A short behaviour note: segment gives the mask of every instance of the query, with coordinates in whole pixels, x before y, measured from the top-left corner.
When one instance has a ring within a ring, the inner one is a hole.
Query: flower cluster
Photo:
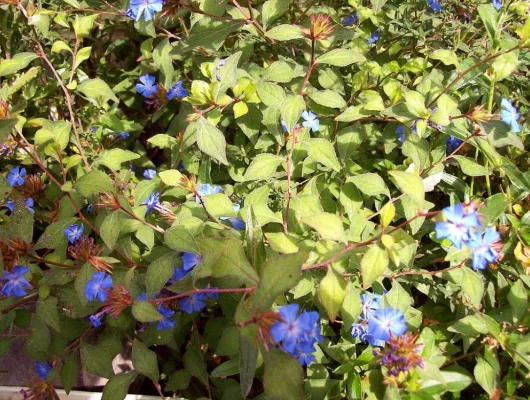
[[[461,203],[443,209],[443,215],[446,220],[437,222],[435,228],[436,235],[438,239],[448,239],[457,249],[461,249],[464,245],[472,251],[472,267],[476,270],[482,270],[487,268],[488,264],[495,261],[498,257],[500,234],[492,228],[482,226],[480,219],[474,206],[470,205],[466,207]]]
[[[279,308],[280,319],[271,326],[270,333],[275,343],[282,346],[283,350],[297,359],[301,365],[307,365],[315,360],[315,343],[323,341],[320,331],[320,327],[319,322],[320,318],[318,312],[303,311],[299,316],[299,304],[290,304]]]
[[[381,364],[387,369],[387,377],[385,380],[386,384],[393,383],[401,387],[408,379],[413,368],[424,366],[423,360],[419,352],[421,345],[415,343],[417,335],[411,335],[407,333],[401,336],[390,338],[384,349],[380,350],[381,360]]]
[[[382,346],[393,337],[398,337],[404,334],[407,330],[407,324],[404,316],[401,311],[391,307],[381,308],[382,296],[379,294],[373,294],[367,293],[360,296],[363,305],[361,314],[359,318],[361,322],[352,324],[352,336],[368,343],[373,346]]]
[[[175,98],[183,98],[188,96],[188,92],[183,86],[183,80],[177,82],[167,91],[161,86],[157,85],[155,77],[149,74],[145,74],[139,78],[139,83],[136,84],[136,91],[144,97],[149,99],[154,97],[154,95],[160,92],[162,96],[167,100],[171,100]]]
[[[15,265],[12,272],[6,271],[0,277],[0,281],[6,281],[3,286],[1,292],[4,296],[8,297],[12,295],[16,298],[22,297],[27,294],[24,288],[31,288],[31,286],[24,276],[29,272],[29,267],[22,265]]]

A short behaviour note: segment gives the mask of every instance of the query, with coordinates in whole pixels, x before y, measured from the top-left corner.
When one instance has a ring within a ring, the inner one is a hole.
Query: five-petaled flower
[[[179,306],[181,310],[188,314],[192,314],[194,312],[198,312],[202,310],[206,305],[205,301],[208,299],[205,293],[196,293],[194,294],[180,299]]]
[[[447,151],[448,153],[452,153],[464,142],[452,135],[450,135],[450,136],[446,141],[446,145]]]
[[[49,373],[52,369],[51,366],[48,365],[48,363],[42,362],[37,362],[35,368],[38,375],[43,379],[47,379]]]
[[[442,10],[440,5],[439,0],[427,0],[427,3],[430,8],[435,12],[441,12]]]
[[[189,271],[202,263],[202,257],[199,255],[194,253],[188,252],[184,252],[181,257],[182,259],[183,264],[183,268],[185,271]]]
[[[344,19],[343,25],[346,26],[351,26],[356,22],[359,20],[358,14],[355,12]]]
[[[381,342],[387,342],[393,336],[398,337],[407,331],[407,324],[404,315],[400,310],[389,307],[377,310],[370,314],[368,318],[368,324],[369,330],[366,339],[369,344],[376,345]]]
[[[67,237],[70,244],[71,243],[72,244],[76,242],[82,235],[84,231],[84,226],[82,223],[78,225],[74,224],[70,225],[66,228],[63,229],[63,231]]]
[[[367,44],[373,44],[379,40],[380,35],[379,30],[377,30],[373,32],[367,42],[369,43]]]
[[[93,274],[91,279],[87,281],[85,288],[85,296],[90,303],[96,299],[101,302],[105,301],[108,295],[108,291],[113,285],[112,277],[101,271]]]
[[[163,0],[131,0],[129,7],[124,14],[138,22],[143,15],[145,21],[150,21],[154,16],[155,12],[159,12],[162,11],[163,4]]]
[[[148,98],[155,94],[158,90],[158,86],[157,86],[155,77],[149,74],[145,74],[139,78],[139,83],[136,84],[136,91],[144,97]]]
[[[475,211],[468,212],[464,208],[463,204],[460,203],[453,206],[447,207],[443,209],[443,214],[447,221],[445,222],[436,222],[435,231],[438,239],[443,239],[447,238],[457,249],[461,249],[464,242],[469,241],[472,229],[480,227],[481,225],[479,218]]]
[[[1,291],[4,296],[8,297],[12,295],[16,298],[22,297],[27,294],[24,288],[31,288],[31,286],[27,280],[23,277],[29,272],[29,267],[22,265],[16,265],[12,272],[6,271],[0,276],[0,280],[6,281]]]
[[[472,251],[472,268],[476,270],[482,270],[486,269],[489,263],[494,262],[498,258],[499,254],[492,246],[500,240],[500,234],[495,230],[491,228],[485,228],[485,231],[474,231],[471,235],[471,239],[466,244]]]
[[[174,311],[168,308],[162,304],[160,304],[158,308],[158,311],[162,317],[163,318],[159,321],[158,321],[156,329],[159,330],[172,329],[175,325],[175,320],[171,319],[171,318],[175,313]]]
[[[7,175],[7,180],[10,186],[14,187],[23,185],[26,179],[26,175],[27,173],[25,168],[17,166],[9,170],[8,174]]]
[[[156,170],[150,169],[146,169],[143,173],[143,175],[146,179],[151,180],[155,177],[157,173]]]
[[[521,130],[518,120],[520,117],[518,110],[512,104],[509,100],[503,99],[501,102],[502,111],[501,112],[501,118],[506,124],[510,125],[512,131],[516,133],[520,132]]]
[[[302,123],[303,126],[306,127],[312,131],[315,132],[319,131],[320,127],[320,122],[316,115],[311,111],[305,110],[301,113],[301,117],[305,120]]]
[[[405,140],[405,127],[403,124],[399,124],[395,132],[398,136],[398,139],[402,144]]]
[[[166,95],[167,100],[171,100],[175,98],[182,98],[187,96],[188,94],[187,90],[183,88],[183,81],[181,80],[176,83],[171,87]]]
[[[139,204],[148,206],[147,207],[146,214],[148,213],[156,207],[160,205],[161,205],[160,200],[160,196],[159,192],[152,192],[146,200]]]

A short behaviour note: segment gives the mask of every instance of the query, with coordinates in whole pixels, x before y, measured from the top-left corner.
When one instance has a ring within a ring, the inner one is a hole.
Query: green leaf
[[[186,371],[191,375],[197,378],[204,384],[208,384],[208,377],[206,364],[203,359],[201,353],[190,344],[184,356],[184,363]]]
[[[203,17],[194,24],[191,30],[188,38],[185,43],[189,48],[202,47],[208,50],[218,50],[231,32],[235,31],[241,26],[241,22],[231,21],[227,21],[212,19],[208,17]],[[179,49],[180,53],[183,50]],[[176,48],[173,52],[176,52]]]
[[[225,13],[226,9],[227,0],[202,0],[200,3],[200,9],[205,12],[212,15],[217,16],[221,16]]]
[[[183,175],[177,170],[171,169],[170,170],[162,171],[158,174],[163,183],[169,186],[178,186],[182,184],[182,179]]]
[[[18,123],[18,119],[14,118],[12,119],[0,119],[0,140],[1,142],[5,142],[9,136],[9,135]]]
[[[220,68],[219,73],[220,80],[219,84],[215,87],[214,92],[214,98],[216,102],[219,102],[221,98],[225,95],[226,91],[237,83],[236,75],[238,62],[243,52],[238,52],[225,59],[225,65]]]
[[[338,48],[324,54],[320,56],[316,59],[316,64],[326,64],[334,66],[343,67],[347,66],[354,63],[359,63],[367,60],[363,55],[362,55],[352,50],[342,48]]]
[[[160,257],[150,264],[146,271],[145,281],[147,293],[147,297],[151,298],[160,291],[172,276],[174,271],[174,268],[177,263],[178,257],[176,253],[171,252]]]
[[[422,179],[418,176],[414,174],[406,172],[400,171],[389,171],[389,173],[394,179],[397,187],[404,193],[411,197],[417,205],[418,209],[422,210],[424,205],[425,197],[425,193]]]
[[[47,361],[49,349],[51,342],[51,338],[50,331],[41,319],[34,313],[31,317],[30,329],[24,348],[27,355],[34,359],[41,361]]]
[[[96,19],[100,15],[96,14],[85,16],[79,17],[81,16],[77,15],[72,25],[74,29],[76,37],[79,39],[81,39],[90,35],[90,32],[93,28],[94,23]]]
[[[105,218],[102,223],[100,229],[100,235],[105,244],[108,248],[112,250],[116,245],[118,239],[123,225],[124,215],[119,211],[115,211],[109,213]]]
[[[66,356],[64,360],[60,371],[61,381],[64,387],[65,391],[68,395],[71,390],[77,381],[79,376],[80,370],[79,361],[78,357],[77,352],[72,352]]]
[[[87,47],[80,49],[77,54],[75,59],[74,70],[78,67],[81,63],[89,58],[91,53],[92,47]]]
[[[245,174],[243,180],[244,181],[263,180],[268,179],[276,173],[278,166],[282,164],[285,160],[284,158],[273,154],[263,153],[265,154],[259,154],[254,157]]]
[[[500,81],[510,76],[517,68],[519,64],[517,51],[513,51],[502,55],[495,59],[492,66],[494,73],[493,78],[494,76],[495,81]]]
[[[268,258],[263,266],[261,279],[257,288],[253,303],[256,310],[266,311],[270,309],[275,299],[282,294],[296,285],[301,277],[301,267],[308,257],[308,253],[302,252],[278,256],[272,258]]]
[[[376,243],[370,246],[368,250],[364,255],[361,261],[361,269],[363,281],[363,288],[367,289],[367,288],[371,287],[372,283],[378,279],[387,269],[389,264],[389,257],[387,252],[380,244]]]
[[[60,321],[58,303],[58,299],[54,297],[50,296],[45,299],[41,299],[37,301],[36,308],[36,313],[42,321],[52,328],[57,332],[60,332]]]
[[[497,25],[497,16],[498,14],[494,7],[490,4],[482,4],[477,7],[477,9],[480,17],[482,21],[491,40],[494,41],[496,37]]]
[[[341,274],[340,274],[331,267],[329,267],[325,276],[320,283],[318,292],[320,301],[326,310],[328,314],[330,321],[334,322],[336,317],[342,306],[346,295],[347,282]]]
[[[473,176],[485,176],[490,174],[489,169],[477,163],[473,159],[463,156],[456,155],[452,157],[455,158],[459,164],[462,170],[466,175]]]
[[[518,280],[512,285],[508,294],[507,299],[512,309],[512,313],[516,321],[522,321],[527,312],[528,308],[528,294],[522,281]]]
[[[423,95],[417,92],[413,91],[408,91],[403,94],[405,101],[406,107],[413,116],[418,118],[422,118],[430,116],[430,112],[425,106],[425,99]]]
[[[4,60],[0,62],[0,77],[1,77],[15,73],[22,69],[27,67],[32,61],[39,57],[37,54],[29,52],[22,52],[24,53],[19,53],[15,55],[10,60]]]
[[[173,146],[178,144],[178,141],[173,137],[169,135],[165,134],[158,134],[148,139],[149,140],[146,141],[154,146],[161,148],[170,148]]]
[[[37,242],[34,247],[35,250],[45,249],[55,249],[63,247],[67,244],[68,240],[67,236],[64,233],[64,229],[78,221],[78,219],[74,217],[75,218],[68,218],[60,220],[51,224],[47,226],[45,230],[42,234]]]
[[[266,33],[267,36],[275,40],[280,41],[285,41],[297,39],[303,39],[304,37],[302,29],[296,25],[283,24],[273,28]]]
[[[217,367],[211,372],[211,376],[215,378],[220,378],[238,374],[239,372],[239,359],[235,358],[227,361]]]
[[[77,190],[83,197],[88,198],[94,195],[99,194],[106,192],[114,192],[114,186],[110,178],[106,173],[99,171],[91,171],[81,177],[77,182],[75,186]]]
[[[482,302],[482,298],[484,293],[484,283],[481,275],[475,272],[468,268],[464,268],[463,271],[461,284],[462,290],[469,298],[472,304],[476,307],[480,307]]]
[[[262,11],[261,15],[262,15],[263,28],[266,29],[273,22],[279,18],[287,12],[291,3],[294,1],[292,0],[267,0],[263,5]]]
[[[169,378],[167,383],[165,387],[165,391],[183,390],[188,387],[191,380],[191,376],[186,370],[182,369],[173,373]]]
[[[258,354],[258,349],[242,335],[240,333],[239,342],[239,360],[240,382],[241,391],[243,398],[247,397],[252,387],[256,369]]]
[[[429,58],[442,61],[443,64],[448,65],[455,65],[458,69],[459,65],[458,57],[454,51],[445,49],[438,49],[429,55]]]
[[[300,117],[301,113],[305,110],[306,106],[305,102],[302,96],[298,95],[288,97],[282,102],[281,107],[281,116],[282,120],[285,124],[288,132],[292,132],[293,128],[297,123]]]
[[[161,83],[163,84],[164,88],[168,89],[174,83],[173,79],[174,73],[173,61],[171,57],[171,52],[173,48],[172,44],[169,42],[169,38],[165,38],[155,47],[152,53],[152,57],[155,64],[160,70],[162,73],[163,81],[161,78]]]
[[[84,81],[77,86],[77,90],[85,95],[91,102],[97,106],[101,106],[105,104],[110,100],[111,100],[117,103],[119,100],[114,93],[107,83],[101,79],[96,78],[94,79],[89,79]]]
[[[269,107],[278,107],[282,104],[286,97],[284,90],[278,85],[273,83],[265,82],[257,82],[256,89],[259,97],[264,104]]]
[[[343,224],[341,218],[335,214],[327,213],[323,213],[317,214],[310,217],[303,218],[302,222],[308,225],[314,229],[318,232],[322,239],[333,240],[342,242],[346,242],[346,236],[344,230]]]
[[[129,372],[118,374],[111,377],[105,386],[103,390],[102,396],[102,400],[123,400],[127,395],[129,387],[132,382],[137,377],[138,373],[134,370]]]
[[[164,238],[164,243],[170,248],[175,251],[188,252],[198,254],[200,250],[198,244],[193,235],[191,235],[185,227],[177,225],[173,225],[165,231]]]
[[[271,232],[266,234],[266,237],[269,243],[271,249],[276,252],[286,254],[297,253],[299,250],[296,237],[288,235],[282,232]]]
[[[15,337],[8,337],[4,338],[0,338],[0,360],[6,355],[10,348],[10,344],[15,340]]]
[[[226,157],[226,141],[222,132],[217,128],[211,124],[208,120],[201,116],[196,122],[196,132],[197,144],[200,150],[223,164],[227,165],[228,161]]]
[[[82,342],[80,346],[81,364],[86,371],[95,375],[110,379],[114,374],[112,364],[114,357],[111,352],[107,348],[100,345],[92,345]]]
[[[323,91],[315,91],[308,94],[311,99],[318,104],[327,107],[336,108],[341,109],[346,107],[346,102],[342,96],[338,93],[332,90],[325,90]]]
[[[341,167],[337,157],[333,146],[328,140],[321,138],[314,138],[310,139],[307,139],[302,142],[307,149],[309,158],[324,165],[324,166],[329,167],[338,172],[341,170]]]
[[[154,305],[148,302],[144,301],[136,301],[132,307],[132,313],[134,318],[140,322],[152,322],[161,321],[162,317],[157,310]]]
[[[103,165],[113,170],[117,170],[121,169],[121,164],[127,162],[140,158],[140,155],[131,151],[117,148],[116,149],[106,150],[101,153],[98,158],[94,161],[93,166],[99,165]]]
[[[459,333],[469,338],[474,338],[484,334],[488,334],[488,329],[485,323],[482,319],[475,315],[467,315],[451,325],[446,329],[450,332],[454,332]]]
[[[131,359],[134,367],[137,372],[147,377],[156,383],[159,379],[159,374],[157,358],[156,353],[148,349],[142,342],[137,339],[136,338],[133,342]]]
[[[353,182],[358,189],[365,194],[369,196],[377,196],[383,194],[390,198],[390,193],[382,178],[378,174],[372,173],[367,173],[348,178],[348,182],[349,181]]]
[[[295,358],[284,352],[275,348],[271,348],[268,352],[264,354],[265,360],[265,369],[263,378],[263,382],[265,389],[265,393],[267,397],[275,400],[299,400],[303,399],[303,381],[304,373],[302,368]]]
[[[497,386],[496,381],[496,376],[495,371],[491,365],[482,357],[478,357],[473,373],[478,384],[490,395],[492,395]]]
[[[291,81],[296,75],[292,65],[284,61],[276,61],[269,66],[266,70],[262,78],[265,81],[278,82],[283,83],[287,83]]]

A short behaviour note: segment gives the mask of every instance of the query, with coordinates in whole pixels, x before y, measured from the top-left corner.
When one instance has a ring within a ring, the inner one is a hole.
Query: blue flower
[[[14,187],[23,185],[25,182],[27,173],[25,168],[22,168],[17,166],[9,170],[8,174],[7,175],[7,180],[10,186]]]
[[[382,300],[382,296],[377,293],[366,293],[361,295],[362,307],[362,311],[364,319],[368,319],[372,313],[380,308]]]
[[[149,74],[145,74],[139,78],[140,83],[136,83],[136,91],[144,97],[148,98],[155,94],[158,90],[158,86],[156,85],[156,81],[155,77]]]
[[[181,257],[183,262],[183,270],[188,271],[201,264],[202,262],[202,257],[199,255],[194,253],[188,252],[184,252]]]
[[[501,0],[492,0],[492,4],[497,11],[498,11],[502,8],[502,4]]]
[[[203,184],[197,191],[198,196],[196,196],[196,202],[200,204],[201,204],[201,202],[200,198],[209,195],[220,193],[223,191],[222,187],[218,185]]]
[[[398,136],[398,140],[403,143],[405,140],[405,129],[404,125],[400,124],[399,124],[395,131]]]
[[[86,211],[90,214],[92,214],[93,210],[93,206],[92,202],[88,201],[88,206],[87,204]]]
[[[82,223],[78,225],[77,224],[73,224],[64,229],[63,230],[68,239],[69,243],[73,244],[74,243],[81,237],[84,231],[84,226]]]
[[[401,311],[387,306],[386,308],[377,310],[371,314],[368,320],[368,332],[369,334],[367,338],[368,343],[373,345],[378,341],[387,342],[392,336],[399,336],[403,334],[407,331],[407,326],[405,318]]]
[[[378,30],[377,30],[373,32],[367,42],[369,43],[367,44],[373,44],[379,40],[380,34]]]
[[[506,124],[510,125],[513,132],[517,133],[521,131],[520,124],[519,126],[518,120],[520,117],[518,110],[512,104],[509,100],[503,99],[501,102],[502,111],[501,112],[501,118]]]
[[[38,375],[43,379],[47,379],[49,373],[52,369],[47,363],[41,362],[37,362],[35,368]]]
[[[289,304],[281,307],[279,311],[282,319],[272,325],[270,332],[275,342],[278,343],[283,342],[283,348],[288,352],[293,352],[295,348],[298,339],[303,332],[302,324],[298,317],[299,305],[295,303],[293,304]]]
[[[319,323],[320,317],[318,312],[312,311],[305,311],[301,313],[298,319],[303,329],[303,340],[308,341],[312,343],[316,341],[317,342],[322,342],[323,338],[320,331],[320,327]]]
[[[155,13],[162,11],[163,4],[163,0],[131,0],[129,7],[124,14],[138,22],[143,14],[144,20],[149,22],[153,17]]]
[[[457,249],[462,249],[462,243],[470,239],[470,229],[481,227],[480,221],[476,212],[466,212],[464,209],[463,204],[460,203],[453,206],[447,207],[443,209],[443,214],[447,221],[448,222],[436,222],[435,229],[436,235],[438,239],[443,239],[447,238]]]
[[[221,59],[217,65],[216,68],[216,79],[219,81],[221,81],[222,77],[221,78],[220,72],[221,68],[226,65],[226,59]]]
[[[143,205],[147,205],[146,215],[148,213],[156,207],[161,205],[159,197],[160,196],[159,192],[153,192],[149,195],[148,199],[139,204]]]
[[[441,7],[439,3],[439,0],[427,0],[427,3],[430,8],[435,12],[440,12],[442,11]]]
[[[196,294],[181,299],[179,305],[181,310],[188,314],[192,314],[194,312],[198,312],[202,310],[206,306],[205,302],[208,297],[203,293],[194,293]]]
[[[245,222],[241,219],[236,217],[219,217],[219,219],[225,221],[225,220],[229,221],[233,229],[238,230],[244,230],[246,226]],[[237,203],[233,205],[233,211],[237,213],[240,209],[241,207],[239,203]]]
[[[356,12],[351,15],[345,18],[343,24],[345,26],[351,26],[356,22],[359,20],[358,14]]]
[[[126,139],[130,136],[129,132],[121,132],[117,134],[116,133],[116,137],[119,139]]]
[[[187,274],[191,272],[182,268],[175,267],[174,270],[171,280],[175,282],[177,282],[179,281],[187,275]]]
[[[12,295],[16,298],[22,297],[27,294],[24,287],[31,288],[31,286],[27,280],[23,277],[29,272],[29,267],[21,265],[18,265],[14,267],[12,272],[4,271],[3,275],[0,278],[0,280],[8,281],[4,285],[1,291],[4,296],[8,297]]]
[[[146,179],[150,180],[154,178],[156,176],[157,172],[155,170],[151,169],[147,169],[143,172],[143,175]]]
[[[462,143],[463,141],[459,139],[452,135],[450,135],[450,137],[446,140],[446,144],[447,152],[450,153],[454,152]]]
[[[219,292],[207,292],[205,293],[204,293],[207,299],[210,299],[215,300],[219,299]],[[208,288],[213,289],[217,289],[216,287],[212,287],[208,286]]]
[[[166,95],[167,100],[171,100],[174,98],[182,98],[187,96],[188,94],[187,90],[183,88],[183,81],[181,80],[176,83],[173,87],[171,87]]]
[[[161,314],[162,318],[157,324],[157,330],[163,330],[170,329],[174,328],[175,324],[175,320],[169,318],[175,314],[175,312],[174,311],[168,308],[162,304],[160,304],[158,308],[158,312]]]
[[[8,211],[13,212],[15,207],[15,202],[12,200],[7,200],[6,203],[6,207],[10,210]]]
[[[314,113],[310,111],[304,110],[301,115],[301,116],[304,120],[305,121],[301,124],[305,127],[306,127],[312,131],[315,132],[319,131],[320,125],[319,119],[317,117]]]
[[[101,320],[101,315],[99,314],[94,314],[96,315],[91,315],[89,318],[89,320],[93,327],[96,328],[100,327],[102,323]]]
[[[284,122],[282,119],[281,124],[283,132],[283,133],[287,133],[288,132],[288,128],[285,122],[285,120]]]
[[[85,295],[86,299],[90,302],[94,301],[97,298],[100,302],[104,302],[107,297],[107,289],[111,289],[113,282],[111,276],[106,274],[105,272],[101,271],[93,274],[91,279],[87,281],[85,288]]]
[[[296,346],[292,354],[302,366],[308,365],[316,359],[314,353],[315,351],[314,344],[310,342],[299,342]]]
[[[472,268],[476,270],[483,270],[487,268],[488,264],[493,262],[498,258],[499,254],[492,246],[493,245],[500,240],[500,234],[492,228],[486,228],[483,232],[477,231],[473,232],[470,240],[466,244],[472,251]]]
[[[358,337],[361,341],[365,341],[365,337],[367,333],[365,328],[365,324],[358,323],[354,323],[351,328],[352,330],[352,336],[354,339]]]

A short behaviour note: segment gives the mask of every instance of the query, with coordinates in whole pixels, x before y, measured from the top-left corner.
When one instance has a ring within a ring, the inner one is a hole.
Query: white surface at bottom
[[[56,391],[59,396],[60,400],[100,400],[102,396],[101,393],[92,392],[72,391],[67,395],[64,390],[57,389]],[[23,387],[8,387],[0,386],[0,400],[21,400],[24,398],[20,392]],[[160,397],[149,396],[143,395],[127,395],[125,400],[160,400]]]

